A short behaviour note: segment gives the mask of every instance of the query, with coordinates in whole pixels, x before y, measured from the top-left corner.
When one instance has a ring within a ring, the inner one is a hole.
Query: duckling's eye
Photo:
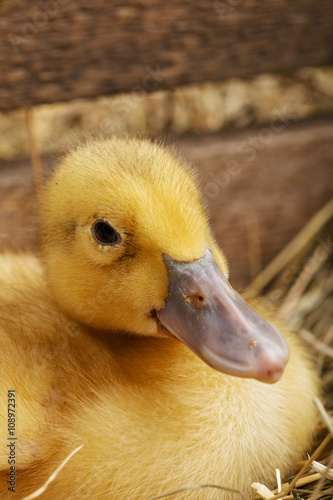
[[[121,241],[121,237],[117,231],[107,222],[102,220],[97,220],[99,221],[95,221],[92,227],[92,233],[96,241],[100,244],[105,246],[114,245]]]

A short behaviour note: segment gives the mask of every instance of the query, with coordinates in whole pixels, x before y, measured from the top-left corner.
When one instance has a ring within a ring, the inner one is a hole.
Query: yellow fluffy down
[[[211,483],[241,490],[249,497],[252,481],[273,485],[276,467],[285,478],[294,471],[298,462],[310,450],[317,419],[313,398],[318,393],[318,381],[308,354],[291,333],[283,332],[290,346],[291,358],[280,381],[272,385],[225,375],[210,368],[178,340],[161,336],[150,312],[162,307],[167,296],[168,278],[162,256],[164,252],[174,259],[187,262],[200,258],[209,244],[222,271],[227,274],[226,260],[211,236],[207,217],[194,175],[186,163],[171,150],[144,139],[123,137],[89,143],[68,154],[43,189],[40,200],[42,256],[2,252],[0,259],[0,395],[1,401],[0,498],[20,499],[38,489],[71,451],[83,444],[40,498],[47,499],[84,499],[143,500],[183,486]],[[16,389],[16,492],[8,491],[7,392]],[[108,220],[121,236],[122,244],[115,246],[100,246],[92,235],[91,226],[94,220]],[[238,495],[206,489],[178,495],[183,499],[238,499]]]

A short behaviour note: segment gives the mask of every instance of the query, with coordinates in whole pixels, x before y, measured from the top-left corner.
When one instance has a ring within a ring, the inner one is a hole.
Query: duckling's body
[[[248,378],[240,378],[215,371],[177,339],[158,330],[155,319],[140,311],[148,301],[147,311],[163,310],[168,284],[161,249],[178,262],[201,259],[207,241],[222,271],[227,272],[224,259],[210,235],[201,206],[181,209],[187,199],[172,201],[168,207],[161,188],[153,208],[144,207],[144,224],[138,213],[138,204],[146,202],[144,189],[135,190],[136,218],[125,210],[124,197],[130,197],[125,183],[112,184],[112,191],[122,188],[122,206],[112,213],[113,203],[108,206],[104,190],[108,189],[109,181],[103,170],[95,185],[97,204],[91,198],[91,183],[80,193],[61,191],[53,209],[54,193],[67,167],[52,179],[42,203],[44,212],[43,233],[43,259],[32,255],[4,253],[0,258],[0,332],[1,434],[4,438],[0,453],[1,498],[21,498],[39,488],[70,452],[80,445],[85,445],[63,469],[41,498],[58,499],[106,498],[110,499],[141,500],[184,486],[210,483],[238,489],[249,496],[251,482],[258,481],[274,484],[275,468],[280,468],[283,477],[290,474],[310,448],[316,421],[313,399],[318,389],[317,379],[307,354],[292,335],[284,332],[290,348],[291,357],[280,380],[272,385]],[[16,450],[16,492],[8,491],[7,404],[7,391],[15,388],[17,433]],[[123,242],[97,246],[84,225],[106,218],[115,224]],[[94,170],[103,168],[115,149],[114,141],[101,143]],[[144,154],[148,165],[153,155],[164,154],[164,150],[145,141]],[[217,498],[216,490],[206,490],[184,494],[182,498]],[[187,171],[178,182],[183,184],[192,201],[197,195]],[[141,145],[138,140],[126,139],[130,144],[129,158],[135,151],[139,162]],[[84,150],[65,160],[76,164]],[[219,498],[239,498],[231,493],[219,494]],[[83,169],[84,183],[92,172]],[[160,181],[166,182],[168,175],[158,173]],[[178,209],[177,224],[172,224],[174,214]],[[121,163],[119,143],[115,155]],[[177,179],[171,179],[170,184],[177,188]],[[165,153],[169,170],[170,153]],[[170,229],[166,224],[166,217],[170,217]],[[121,312],[121,293],[125,306]],[[118,268],[116,276],[109,271]]]

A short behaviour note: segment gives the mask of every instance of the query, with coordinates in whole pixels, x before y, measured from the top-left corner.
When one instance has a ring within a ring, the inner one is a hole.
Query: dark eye
[[[114,245],[120,242],[121,238],[118,232],[107,222],[102,220],[97,220],[99,221],[95,221],[92,227],[92,233],[95,239],[99,244],[107,246],[110,245]]]

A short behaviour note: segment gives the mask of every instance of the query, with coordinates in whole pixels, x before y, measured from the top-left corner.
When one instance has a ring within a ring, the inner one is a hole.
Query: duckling
[[[66,154],[42,190],[40,200],[42,255],[3,253],[0,258],[0,336],[1,426],[2,446],[0,450],[1,498],[22,498],[40,487],[72,450],[83,445],[41,497],[45,499],[83,499],[142,500],[185,486],[211,483],[238,490],[249,498],[252,481],[261,481],[272,487],[277,467],[285,478],[292,473],[311,446],[317,419],[313,398],[318,394],[319,384],[309,354],[293,335],[281,327],[282,334],[272,321],[246,303],[229,285],[227,260],[213,237],[195,173],[189,163],[170,148],[146,139],[125,136],[91,141]],[[184,493],[178,498],[217,499],[215,489]],[[7,419],[7,390],[15,401],[14,435]],[[219,491],[220,499],[239,499],[239,494]],[[10,471],[8,442],[14,449],[14,469]]]

